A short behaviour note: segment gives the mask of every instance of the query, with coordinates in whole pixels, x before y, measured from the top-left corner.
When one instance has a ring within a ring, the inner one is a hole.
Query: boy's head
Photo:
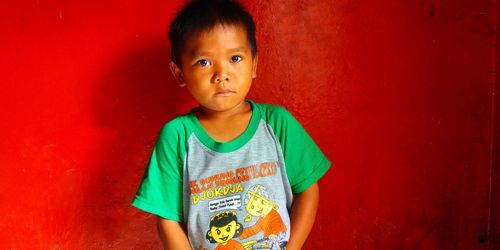
[[[187,2],[184,6],[178,13],[170,25],[169,32],[169,36],[171,47],[171,55],[174,63],[181,66],[181,56],[185,48],[185,44],[190,37],[198,35],[204,32],[209,31],[220,25],[227,26],[241,26],[245,31],[253,58],[257,53],[257,46],[255,36],[255,24],[250,14],[238,3],[232,0],[192,0]]]
[[[201,111],[212,112],[218,112],[233,111],[238,112],[246,109],[250,106],[244,102],[251,85],[252,79],[256,77],[256,70],[258,58],[256,50],[255,37],[255,27],[251,16],[236,2],[229,0],[194,0],[187,3],[174,20],[170,27],[170,37],[172,49],[172,61],[170,67],[174,76],[181,87],[186,87],[193,97],[197,100],[201,107]]]

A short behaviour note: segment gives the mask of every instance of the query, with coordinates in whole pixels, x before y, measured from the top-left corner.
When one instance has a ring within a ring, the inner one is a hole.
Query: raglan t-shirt
[[[211,138],[202,127],[193,111],[172,120],[163,127],[159,135],[141,184],[132,204],[138,208],[167,219],[185,223],[191,246],[195,249],[240,249],[251,246],[261,249],[270,249],[283,248],[288,241],[290,234],[290,211],[294,194],[301,193],[321,178],[331,165],[329,161],[295,118],[285,109],[279,106],[255,103],[248,100],[252,108],[252,115],[247,128],[240,136],[230,142],[220,143]]]

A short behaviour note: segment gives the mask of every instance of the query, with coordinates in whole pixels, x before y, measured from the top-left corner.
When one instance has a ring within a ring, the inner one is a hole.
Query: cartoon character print
[[[214,243],[220,243],[214,250],[244,250],[244,247],[238,242],[232,239],[239,236],[243,229],[243,225],[239,223],[237,219],[236,212],[232,211],[224,211],[226,212],[216,214],[215,216],[210,219],[209,229],[206,234],[206,238],[209,242]]]
[[[279,246],[279,249],[283,249],[286,244],[284,240],[287,228],[277,210],[278,206],[270,200],[270,198],[266,188],[261,185],[255,185],[248,190],[245,199],[246,206],[245,209],[249,214],[244,221],[249,223],[252,219],[252,216],[258,218],[258,221],[252,226],[245,228],[239,238],[244,239],[253,236],[260,232],[263,232],[264,239],[270,244]]]

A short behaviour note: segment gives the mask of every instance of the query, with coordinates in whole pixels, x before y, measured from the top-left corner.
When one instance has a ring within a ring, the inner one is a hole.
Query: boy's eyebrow
[[[208,56],[212,55],[212,53],[207,51],[192,50],[190,53],[192,57],[195,57]],[[244,47],[238,47],[227,50],[231,53],[240,52],[245,52],[249,50]]]
[[[242,47],[239,47],[231,49],[228,51],[233,52],[246,52],[247,50],[246,48]]]
[[[210,54],[210,53],[202,51],[195,50],[191,50],[193,51],[190,51],[189,55],[192,57],[197,57],[206,56]]]

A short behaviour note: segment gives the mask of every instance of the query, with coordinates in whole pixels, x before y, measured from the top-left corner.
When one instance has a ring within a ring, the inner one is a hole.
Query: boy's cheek
[[[210,77],[209,75],[203,72],[186,72],[184,75],[184,76],[186,82],[194,84],[203,82],[208,81],[209,81]]]

